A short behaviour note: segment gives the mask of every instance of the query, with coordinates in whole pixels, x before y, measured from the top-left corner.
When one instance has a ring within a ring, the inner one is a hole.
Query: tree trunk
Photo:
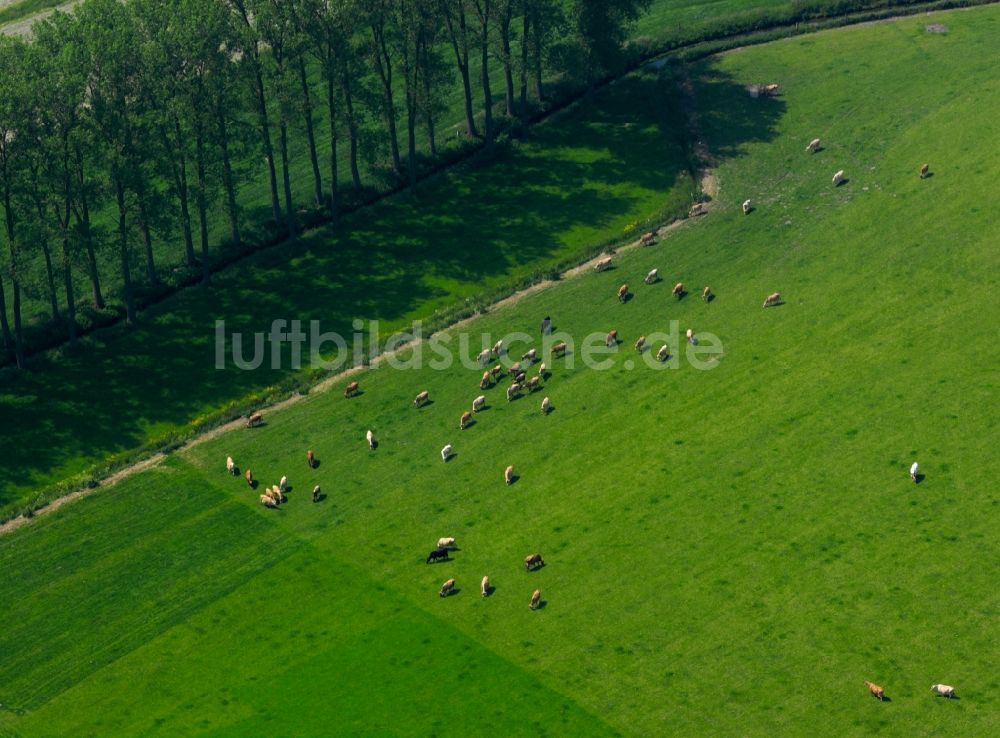
[[[105,309],[105,303],[101,288],[99,273],[95,252],[89,206],[86,190],[81,152],[76,149],[76,165],[77,183],[80,194],[80,210],[74,209],[74,213],[78,225],[81,229],[87,257],[88,274],[92,287],[94,305],[99,310]]]
[[[532,16],[531,27],[533,30],[533,41],[531,45],[531,49],[533,58],[534,88],[535,98],[541,102],[544,98],[542,74],[543,70],[542,57],[542,30],[540,27],[537,9],[532,9]]]
[[[308,147],[313,172],[315,203],[317,207],[322,207],[324,203],[323,189],[314,131],[313,110],[312,98],[310,93],[304,58],[299,57],[299,74],[304,106],[304,116]]]
[[[521,136],[526,135],[528,124],[528,63],[529,59],[528,54],[528,42],[530,27],[529,17],[531,16],[526,8],[522,20],[522,33],[520,69],[519,110],[522,131]]]
[[[77,329],[75,315],[75,298],[72,274],[72,264],[70,242],[67,229],[63,228],[63,237],[62,250],[64,285],[66,297],[66,320],[69,342],[72,347],[77,345]],[[67,205],[66,218],[68,222],[69,214]]]
[[[392,85],[392,69],[391,60],[383,33],[374,25],[372,29],[375,46],[376,69],[382,84],[384,112],[389,134],[393,166],[396,172],[402,172],[401,158],[399,152],[396,114]]]
[[[260,62],[258,58],[255,62],[255,77],[259,126],[260,126],[265,157],[268,167],[269,180],[271,196],[272,218],[277,225],[281,222],[281,211],[278,190],[277,178],[274,160],[273,147],[271,142],[265,92],[264,82],[260,66]]]
[[[202,270],[202,284],[207,286],[211,280],[211,268],[209,254],[209,241],[208,230],[206,166],[205,162],[204,135],[199,124],[199,129],[196,133],[196,166],[197,182],[196,203],[199,219],[199,230]]]
[[[409,185],[411,189],[415,188],[417,183],[418,167],[416,148],[416,121],[418,113],[416,103],[415,90],[408,94],[407,111],[408,161]]]
[[[176,150],[177,160],[171,162],[180,207],[182,231],[184,239],[186,264],[192,268],[195,263],[195,257],[189,208],[189,196],[186,175],[186,158],[183,152],[183,136],[179,119],[175,115],[174,119],[176,142]],[[168,151],[170,150],[169,139],[164,129],[161,134]]]
[[[118,209],[118,235],[121,269],[123,284],[123,291],[126,313],[126,323],[131,326],[135,326],[137,322],[129,260],[126,215],[125,193],[124,184],[117,173],[113,175],[116,192],[116,197]]]
[[[40,242],[44,257],[46,268],[47,285],[49,294],[50,303],[50,307],[53,322],[58,322],[60,315],[54,275],[53,264],[48,239],[45,235],[41,235]],[[44,217],[44,212],[43,207],[40,207],[41,213]]]
[[[241,242],[235,184],[228,144],[228,135],[225,112],[221,104],[217,111],[217,117],[220,149],[222,154],[223,170],[223,182],[226,193],[227,209],[230,223],[231,241],[238,246]]]
[[[424,111],[425,125],[428,136],[430,156],[435,158],[438,154],[436,143],[435,127],[430,68],[427,38],[423,37],[419,46],[418,57],[421,61],[422,72],[419,72],[424,94]]]
[[[458,8],[459,29],[457,33],[450,13],[446,10],[443,12],[462,81],[463,87],[465,115],[468,136],[473,137],[478,135],[475,123],[469,63],[469,57],[466,20],[464,8],[460,2]]]
[[[486,150],[491,150],[493,146],[494,131],[493,127],[492,96],[489,75],[489,40],[488,35],[489,13],[489,0],[484,0],[484,11],[481,18],[481,75],[484,98],[484,134]]]
[[[144,249],[147,279],[151,285],[159,284],[159,280],[155,265],[151,236],[151,232],[145,198],[145,187],[141,185],[139,187],[140,193],[137,194],[137,199],[140,228],[142,233]]]
[[[0,274],[0,335],[2,335],[2,340],[4,351],[8,354],[12,353],[14,348],[13,339],[8,321],[6,297],[2,276]]]
[[[5,222],[10,258],[10,274],[13,298],[12,307],[14,323],[14,351],[16,364],[19,369],[24,369],[24,356],[23,331],[21,309],[21,289],[20,284],[18,250],[15,233],[15,219],[9,182],[5,163],[4,168],[4,198]]]
[[[345,69],[341,76],[341,87],[344,97],[350,141],[350,165],[354,192],[360,192],[362,188],[358,163],[359,136],[358,126],[353,104],[353,99],[349,74]]]
[[[287,122],[282,119],[279,124],[279,144],[280,148],[284,194],[285,200],[287,229],[289,238],[294,239],[296,235],[295,222],[295,212],[292,201],[290,177],[287,132]]]
[[[333,218],[338,217],[339,205],[339,176],[337,124],[334,71],[330,69],[326,80],[327,84],[327,95],[329,126],[330,150],[330,211]]]
[[[515,116],[514,103],[515,98],[512,65],[512,59],[510,37],[510,32],[512,19],[513,3],[509,1],[505,8],[500,27],[501,53],[504,68],[505,88],[505,101],[506,115],[512,118]]]

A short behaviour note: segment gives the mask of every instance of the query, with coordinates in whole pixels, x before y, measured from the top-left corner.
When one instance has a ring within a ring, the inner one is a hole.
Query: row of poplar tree
[[[461,86],[465,134],[490,148],[497,134],[499,114],[523,126],[531,105],[543,97],[543,76],[569,71],[579,78],[596,79],[614,64],[628,27],[650,0],[127,0],[85,0],[69,13],[57,13],[35,25],[31,39],[0,38],[0,197],[3,203],[5,252],[0,260],[0,328],[4,351],[22,367],[26,353],[22,310],[25,276],[35,266],[55,324],[64,321],[67,340],[77,342],[79,301],[106,308],[100,252],[113,251],[126,322],[137,322],[135,265],[143,264],[147,284],[159,283],[154,233],[171,232],[179,260],[200,271],[205,285],[211,280],[210,225],[223,213],[231,243],[241,243],[240,187],[259,177],[267,178],[271,220],[293,238],[297,227],[290,168],[290,146],[308,154],[314,203],[335,217],[342,204],[340,162],[343,148],[353,190],[363,189],[359,157],[367,135],[382,144],[392,172],[412,185],[418,178],[418,130],[431,156],[438,155],[435,127],[445,95]],[[502,69],[503,90],[491,89],[492,69]],[[90,285],[74,284],[85,274]]]

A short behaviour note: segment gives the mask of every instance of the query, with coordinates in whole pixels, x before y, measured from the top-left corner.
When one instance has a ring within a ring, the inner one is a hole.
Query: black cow
[[[449,558],[449,552],[447,548],[437,548],[429,553],[426,562],[429,564],[438,561],[447,561]]]

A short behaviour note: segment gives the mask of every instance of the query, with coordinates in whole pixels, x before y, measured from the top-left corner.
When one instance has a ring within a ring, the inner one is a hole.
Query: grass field
[[[473,370],[401,372],[384,367],[361,375],[363,394],[348,402],[336,392],[312,395],[255,430],[225,435],[175,455],[161,465],[0,538],[0,601],[9,603],[0,642],[0,735],[548,735],[987,736],[1000,731],[996,661],[998,497],[993,489],[997,350],[995,173],[1000,155],[990,146],[1000,84],[995,75],[1000,9],[987,8],[935,16],[950,32],[927,35],[924,17],[824,33],[728,54],[690,69],[706,141],[719,161],[720,197],[711,216],[683,226],[657,246],[621,255],[614,271],[565,281],[476,321],[475,332],[535,331],[543,314],[572,336],[617,329],[625,341],[606,372],[555,362],[544,392],[507,404],[497,388],[474,426],[459,432],[458,415],[479,392]],[[685,358],[663,371],[627,368],[635,336],[668,329],[670,321],[718,336],[725,350],[715,369],[697,372]],[[227,453],[268,484],[287,474],[293,487],[288,505],[271,512],[223,469]],[[424,565],[427,550],[443,535],[456,535],[461,548],[447,564]],[[781,98],[750,100],[741,83],[780,80]],[[596,195],[560,216],[590,218],[606,198]],[[531,551],[542,551],[548,566],[527,575],[519,563]],[[953,683],[961,700],[934,699],[931,682]],[[436,590],[445,578],[457,577],[460,593],[441,601]],[[891,702],[870,699],[862,680],[883,684]],[[621,281],[631,283],[636,298],[620,306],[613,294]],[[668,291],[680,279],[694,294],[677,303]],[[906,476],[914,458],[927,476],[917,487]],[[783,292],[785,305],[762,311],[763,296]],[[436,401],[417,411],[410,400],[422,388]],[[497,591],[484,601],[476,588],[488,573]],[[537,586],[547,606],[533,613],[525,605]],[[521,478],[506,488],[501,471],[512,462]],[[665,281],[646,287],[640,278],[655,266]],[[315,506],[306,498],[316,482],[329,497]],[[829,177],[843,167],[850,182],[834,190]],[[458,456],[443,465],[437,450],[453,443]],[[374,454],[363,443],[367,427],[381,440]],[[802,149],[816,135],[825,149],[810,157]],[[705,283],[718,295],[709,305],[696,298]],[[537,411],[543,393],[556,407],[547,418]],[[306,469],[305,449],[316,449],[320,468]],[[921,182],[915,172],[926,160],[935,175]],[[743,217],[738,204],[749,196],[757,210]]]

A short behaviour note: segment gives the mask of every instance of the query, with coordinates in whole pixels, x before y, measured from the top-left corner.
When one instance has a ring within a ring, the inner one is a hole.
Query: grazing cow
[[[692,205],[689,209],[689,217],[695,217],[706,214],[708,212],[705,204],[701,202],[697,202]]]
[[[647,232],[641,236],[640,240],[640,244],[644,246],[651,245],[655,240],[655,232]]]
[[[819,138],[814,138],[816,139],[811,140],[807,146],[806,151],[810,153],[815,153],[819,150],[821,142]]]
[[[547,368],[545,363],[541,363],[539,367],[538,374],[539,377],[545,378],[547,374]]]
[[[684,292],[684,288],[683,283],[678,282],[675,286],[672,291],[672,295],[679,299],[683,297]]]
[[[551,409],[551,404],[549,398],[545,396],[541,404],[541,410],[543,414],[547,414]]]
[[[499,365],[494,366],[490,371],[491,378],[496,381],[503,376],[504,372],[503,366],[498,364]]]
[[[535,376],[530,378],[526,386],[529,392],[533,392],[539,389],[541,380],[539,376]]]
[[[249,416],[249,417],[245,426],[249,428],[258,426],[263,424],[263,416],[261,412],[255,412]]]
[[[919,174],[921,179],[926,178],[929,172],[929,164],[926,163],[921,166]]]
[[[670,355],[669,352],[669,347],[665,344],[657,351],[656,357],[660,362],[664,362],[668,360]]]
[[[429,392],[425,390],[420,392],[415,398],[414,403],[415,407],[420,407],[426,404],[429,400]]]
[[[844,170],[839,170],[833,175],[832,182],[833,186],[838,186],[843,183],[845,179]]]
[[[781,300],[781,296],[780,292],[776,292],[767,296],[764,302],[763,307],[773,306],[778,304]]]
[[[276,485],[271,488],[270,492],[273,498],[279,503],[287,501],[287,496],[284,494],[283,489]]]
[[[526,377],[526,373],[523,371],[517,373],[514,382],[516,384],[524,384]]]
[[[649,271],[644,279],[644,283],[648,285],[654,283],[658,281],[658,269],[653,269]]]
[[[460,430],[464,430],[472,419],[472,415],[469,411],[465,411],[462,415],[460,421]]]
[[[914,461],[910,469],[910,475],[911,479],[914,483],[918,483],[919,467],[918,462]]]
[[[319,502],[321,498],[322,494],[320,485],[315,485],[312,491],[312,502]]]
[[[693,345],[696,345],[697,341],[693,329],[688,328],[686,332],[686,337],[688,342]]]
[[[612,261],[611,257],[605,257],[596,262],[594,266],[594,272],[601,272],[610,269],[612,266]]]
[[[613,330],[607,334],[606,339],[606,347],[611,347],[617,345],[618,341],[618,334],[617,330]]]
[[[315,456],[313,450],[307,450],[307,461],[309,468],[315,468]]]
[[[498,357],[503,353],[504,349],[502,339],[496,342],[492,348],[492,352]]]
[[[282,476],[279,482],[278,488],[281,493],[285,492],[287,488],[287,476]]]
[[[703,301],[709,302],[713,298],[713,294],[710,287],[706,286],[703,291],[702,295]]]
[[[514,469],[513,465],[509,465],[505,470],[504,475],[505,483],[508,485],[512,484],[514,480]]]
[[[762,90],[765,95],[771,96],[775,96],[778,94],[779,86],[777,83],[772,83],[763,86]]]
[[[376,441],[372,430],[368,429],[366,433],[366,440],[370,450],[375,450]]]
[[[442,448],[441,452],[441,457],[444,462],[447,462],[453,452],[452,444],[448,444]]]
[[[618,299],[620,302],[624,303],[628,297],[629,293],[629,289],[627,284],[622,284],[619,288],[617,293]]]
[[[933,684],[930,688],[932,692],[933,690],[937,695],[946,697],[953,700],[956,696],[954,687],[943,684]]]
[[[567,344],[564,342],[559,342],[553,346],[552,351],[553,357],[564,356],[567,350]]]
[[[750,213],[752,209],[751,200],[747,198],[742,204],[742,210],[745,215]]]
[[[248,468],[245,473],[245,478],[249,486],[252,488],[254,487],[254,481],[251,469]]]
[[[482,376],[480,384],[480,389],[486,389],[490,387],[491,381],[491,375],[489,371],[485,371]]]
[[[359,381],[353,381],[347,385],[344,392],[344,397],[349,398],[357,394],[359,390]]]
[[[279,505],[283,501],[280,492],[276,488],[272,487],[271,489],[265,491],[265,495],[269,497],[273,502],[275,506]]]
[[[525,557],[524,564],[526,571],[537,569],[545,565],[540,553],[534,553]]]
[[[488,576],[484,576],[481,581],[481,596],[485,598],[489,595],[490,591],[490,581]]]
[[[443,537],[438,539],[437,546],[438,549],[449,549],[455,546],[457,540],[453,537]]]
[[[227,472],[231,475],[237,475],[238,471],[234,461],[231,457],[227,457],[226,464]]]
[[[541,595],[540,590],[536,589],[533,593],[529,605],[529,609],[533,611],[538,609],[539,605],[540,607]]]
[[[443,583],[440,589],[439,594],[440,597],[446,597],[451,594],[455,587],[456,583],[456,579],[450,579]]]
[[[516,397],[517,397],[521,389],[521,385],[517,383],[514,383],[507,389],[506,396],[508,402],[512,401]]]
[[[522,365],[520,361],[518,361],[511,366],[509,370],[509,374],[516,376],[522,372]]]
[[[638,352],[642,352],[645,346],[646,341],[646,337],[642,334],[635,343],[635,348]]]
[[[473,412],[478,412],[485,408],[486,402],[486,398],[483,394],[474,399],[472,406]]]
[[[522,356],[522,361],[527,365],[533,363],[536,358],[537,354],[536,349],[532,348]]]
[[[449,559],[449,552],[447,548],[443,547],[438,547],[430,552],[425,562],[429,564],[440,561],[445,561]]]
[[[881,701],[885,701],[885,694],[884,689],[880,686],[870,681],[866,680],[865,679],[864,683],[868,688],[872,696],[876,697]]]
[[[490,362],[492,355],[490,349],[484,348],[478,355],[477,360],[481,365],[486,366]]]
[[[265,494],[261,494],[259,498],[260,503],[266,507],[274,508],[278,507],[277,503],[269,496]]]

